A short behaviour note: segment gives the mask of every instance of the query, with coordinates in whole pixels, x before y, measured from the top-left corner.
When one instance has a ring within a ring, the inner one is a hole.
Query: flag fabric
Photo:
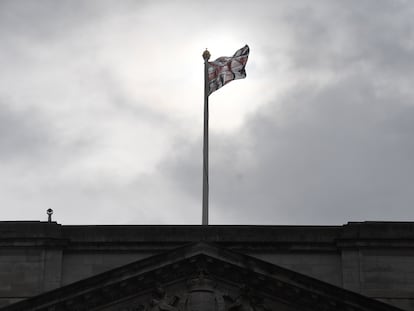
[[[244,47],[240,49],[231,57],[221,57],[212,62],[208,62],[208,95],[209,95],[231,81],[238,79],[246,78],[246,73],[245,68],[248,58],[249,52],[249,48],[247,44]]]

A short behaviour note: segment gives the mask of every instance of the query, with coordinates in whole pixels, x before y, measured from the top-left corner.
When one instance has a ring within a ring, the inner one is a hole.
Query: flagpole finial
[[[211,56],[209,51],[206,49],[203,53],[202,55],[204,60],[207,61],[209,60],[210,56]]]

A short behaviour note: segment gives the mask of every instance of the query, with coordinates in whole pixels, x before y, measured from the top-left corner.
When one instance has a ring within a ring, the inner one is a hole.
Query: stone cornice
[[[147,258],[49,292],[3,308],[1,311],[29,311],[88,310],[114,303],[135,295],[149,292],[159,284],[170,284],[174,282],[184,281],[198,275],[200,271],[205,271],[211,278],[224,281],[235,286],[243,283],[263,298],[281,302],[289,305],[298,310],[321,310],[332,311],[336,310],[395,311],[399,309],[284,268],[241,254],[221,248],[210,244],[199,243],[193,244]]]
[[[39,247],[60,248],[68,252],[89,251],[121,252],[126,251],[149,252],[154,253],[172,249],[187,243],[202,241],[212,243],[216,243],[225,247],[243,252],[297,252],[339,252],[343,249],[352,248],[374,248],[383,247],[392,248],[397,247],[414,248],[414,222],[371,222],[351,223],[341,226],[233,226],[217,225],[205,226],[183,225],[178,226],[166,225],[149,226],[131,225],[68,226],[52,223],[34,221],[18,222],[9,222],[0,222],[0,247]]]

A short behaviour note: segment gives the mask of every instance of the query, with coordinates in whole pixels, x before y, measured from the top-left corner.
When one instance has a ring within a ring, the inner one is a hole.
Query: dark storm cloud
[[[414,151],[411,135],[413,127],[414,109],[397,96],[379,98],[370,83],[351,76],[346,80],[341,80],[316,92],[310,88],[301,91],[300,95],[284,101],[289,106],[285,124],[281,125],[274,121],[278,117],[271,110],[264,112],[250,121],[249,134],[252,138],[252,152],[254,152],[254,170],[248,170],[240,189],[235,193],[225,196],[227,205],[239,194],[243,199],[236,203],[233,209],[236,214],[245,201],[245,212],[249,214],[249,206],[257,205],[265,207],[268,217],[272,217],[275,221],[325,223],[341,223],[349,220],[384,219],[401,219],[414,198],[410,187],[414,184],[412,159]],[[228,182],[220,185],[217,189],[223,189]],[[243,174],[243,166],[238,173]],[[223,196],[226,191],[220,191]]]
[[[301,89],[283,99],[284,111],[284,122],[278,122],[280,111],[270,104],[248,120],[243,130],[230,136],[217,133],[211,138],[211,193],[212,219],[220,222],[269,223],[342,223],[353,220],[403,220],[414,215],[410,210],[414,197],[412,190],[414,186],[414,146],[412,135],[414,128],[414,107],[396,94],[378,95],[368,80],[364,81],[352,76],[316,91],[310,87]],[[199,177],[199,167],[191,158],[200,157],[198,145],[170,164],[173,178],[193,195],[200,195],[200,184],[193,184]]]

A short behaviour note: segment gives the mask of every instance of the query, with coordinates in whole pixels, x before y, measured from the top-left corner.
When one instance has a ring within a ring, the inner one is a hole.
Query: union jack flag
[[[245,45],[244,47],[240,49],[231,57],[221,57],[212,62],[208,62],[208,95],[209,95],[223,86],[233,80],[245,78],[246,74],[245,67],[248,59],[249,51],[249,46]]]

